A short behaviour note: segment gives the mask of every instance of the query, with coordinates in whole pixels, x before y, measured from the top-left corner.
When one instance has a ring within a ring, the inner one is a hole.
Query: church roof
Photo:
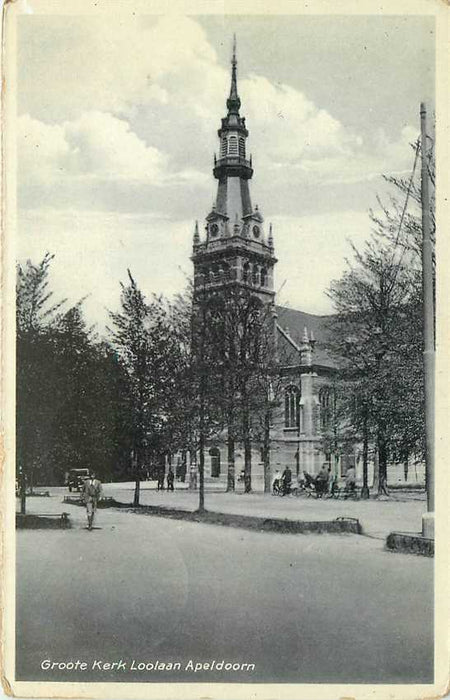
[[[295,347],[302,345],[302,337],[306,326],[309,336],[311,336],[311,330],[316,341],[312,359],[312,363],[332,368],[337,366],[336,362],[331,356],[326,347],[327,336],[328,334],[327,326],[332,317],[331,315],[325,315],[323,316],[311,314],[299,310],[281,306],[276,306],[277,318],[277,324],[282,329],[278,334],[278,341],[280,352],[280,359],[283,364],[298,364],[299,360]],[[286,336],[286,334],[292,339],[293,343],[290,343]]]

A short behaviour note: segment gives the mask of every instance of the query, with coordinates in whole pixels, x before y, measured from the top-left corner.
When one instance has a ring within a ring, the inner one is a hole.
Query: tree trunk
[[[199,428],[199,503],[198,512],[202,513],[205,511],[204,500],[204,475],[205,453],[205,389],[203,367],[202,372],[200,386],[200,405]],[[202,357],[202,363],[203,361],[203,355]]]
[[[244,397],[242,419],[242,426],[244,450],[244,489],[245,493],[250,493],[252,489],[251,478],[251,449],[250,426],[250,420],[248,407],[246,397]]]
[[[234,435],[229,432],[227,440],[227,455],[228,461],[227,484],[227,492],[235,492],[235,442]]]
[[[363,426],[363,484],[361,492],[361,498],[365,499],[369,499],[370,495],[368,483],[368,434],[367,419],[365,419]]]
[[[140,504],[140,461],[137,449],[136,452],[133,456],[135,477],[135,487],[133,505],[134,507],[138,507]]]
[[[387,488],[387,448],[385,436],[383,428],[380,428],[378,434],[378,446],[379,464],[379,468],[378,495],[389,495]]]
[[[378,452],[379,451],[375,450],[374,455],[374,466],[373,479],[373,483],[372,487],[374,492],[378,494],[379,482],[379,461]]]
[[[199,442],[199,503],[198,512],[202,513],[205,511],[204,500],[204,470],[205,454],[204,456],[205,448],[205,442],[203,426],[200,431]]]
[[[271,476],[270,453],[270,433],[271,413],[268,407],[265,414],[264,435],[263,451],[264,473],[264,493],[271,493]]]
[[[234,414],[233,407],[230,405],[228,412],[227,442],[227,458],[228,462],[227,481],[227,492],[235,492],[235,447],[234,424]]]

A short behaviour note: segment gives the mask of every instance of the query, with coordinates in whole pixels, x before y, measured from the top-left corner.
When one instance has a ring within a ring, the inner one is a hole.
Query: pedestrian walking
[[[89,477],[85,481],[82,488],[82,498],[85,504],[87,516],[88,529],[92,530],[98,502],[102,495],[102,486],[100,481],[96,477],[95,473],[91,472]]]
[[[169,470],[167,476],[167,490],[170,491],[174,491],[174,473],[172,467],[173,466],[169,466]]]

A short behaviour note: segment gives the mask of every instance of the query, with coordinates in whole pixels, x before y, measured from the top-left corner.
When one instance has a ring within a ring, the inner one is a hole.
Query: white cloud
[[[126,18],[101,20],[101,42],[98,23],[75,20],[65,29],[60,42],[42,41],[39,46],[46,64],[46,94],[36,93],[36,60],[28,62],[30,68],[20,93],[30,113],[20,117],[21,128],[19,172],[24,190],[23,205],[32,206],[34,202],[66,207],[72,198],[74,206],[152,209],[157,192],[151,197],[151,188],[199,187],[199,202],[210,202],[216,185],[211,177],[211,157],[218,144],[216,130],[225,111],[225,101],[229,85],[229,67],[222,66],[201,25],[192,18],[172,15],[156,18]],[[314,104],[304,93],[287,84],[275,84],[260,74],[240,75],[239,82],[243,113],[247,118],[258,183],[263,192],[271,191],[281,210],[293,199],[298,199],[298,187],[330,185],[370,181],[385,173],[410,168],[409,140],[415,129],[405,127],[399,140],[392,142],[382,130],[368,143],[338,120],[323,106]],[[174,196],[174,189],[166,199],[169,215],[189,215],[187,199],[192,204],[192,194]],[[205,212],[192,209],[193,218]]]
[[[42,208],[21,212],[18,221],[18,242],[17,257],[21,262],[29,258],[36,262],[42,259],[47,251],[56,255],[51,268],[51,286],[56,298],[67,298],[71,304],[86,296],[84,306],[88,323],[98,323],[101,329],[107,322],[107,309],[118,309],[120,290],[119,281],[126,281],[129,267],[145,294],[162,293],[170,296],[182,290],[191,271],[190,257],[191,252],[193,228],[191,222],[181,221],[171,221],[162,215],[137,215],[87,211]]]
[[[65,136],[70,148],[71,157],[68,166],[69,171],[78,174],[96,175],[107,180],[123,179],[148,181],[156,185],[160,184],[167,167],[168,157],[153,146],[149,146],[136,136],[131,130],[128,122],[103,112],[84,113],[76,122],[64,122]]]

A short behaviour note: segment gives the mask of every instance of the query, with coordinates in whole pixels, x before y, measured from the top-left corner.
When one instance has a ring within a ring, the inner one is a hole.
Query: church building
[[[349,455],[337,462],[325,451],[323,434],[330,431],[333,418],[333,401],[332,380],[337,370],[323,346],[327,317],[314,315],[276,305],[274,286],[274,270],[277,262],[272,224],[266,225],[261,210],[252,203],[250,185],[254,171],[251,157],[247,151],[248,132],[245,119],[240,113],[241,101],[238,94],[236,49],[234,45],[232,61],[230,94],[226,102],[227,112],[218,131],[219,145],[219,158],[215,156],[213,174],[217,182],[217,193],[214,205],[206,217],[203,237],[196,222],[193,241],[194,290],[199,289],[216,294],[228,284],[238,285],[249,291],[270,307],[274,321],[274,330],[283,365],[280,369],[283,379],[283,396],[272,413],[270,462],[272,473],[289,465],[294,475],[304,470],[315,475],[324,462],[329,462],[343,476],[348,465],[355,462],[355,455]],[[208,447],[205,463],[205,476],[207,481],[227,482],[227,454],[225,441],[218,440]],[[261,489],[263,481],[263,467],[260,448],[255,444],[252,455],[252,482],[254,488]],[[242,451],[236,450],[236,474],[244,467]]]

